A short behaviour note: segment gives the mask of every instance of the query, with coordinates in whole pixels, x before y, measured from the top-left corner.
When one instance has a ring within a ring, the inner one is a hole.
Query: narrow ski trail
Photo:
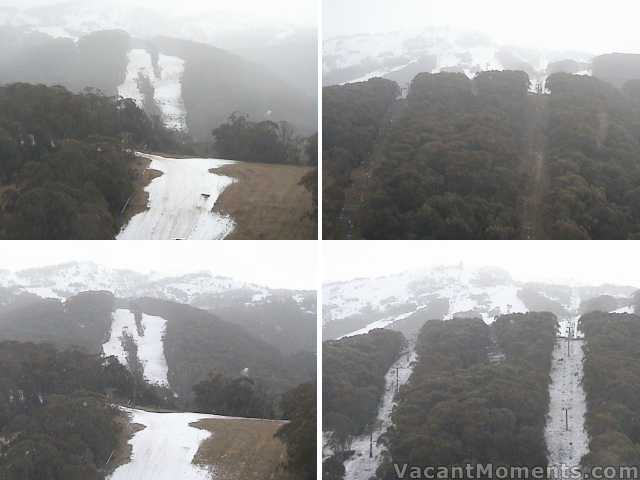
[[[385,392],[380,404],[372,437],[369,433],[356,438],[352,443],[351,448],[355,453],[344,463],[345,471],[344,480],[368,480],[375,475],[376,471],[382,460],[385,449],[383,445],[377,446],[377,440],[391,425],[391,415],[395,402],[396,390],[408,381],[413,369],[413,363],[416,359],[416,355],[412,346],[408,352],[403,354],[389,369],[385,377]],[[371,437],[373,441],[372,455],[370,458]]]
[[[588,453],[588,437],[585,426],[586,398],[582,383],[583,377],[583,351],[584,337],[578,329],[578,316],[572,319],[560,321],[560,330],[553,353],[552,362],[549,409],[545,431],[545,439],[547,446],[549,467],[557,467],[556,473],[561,474],[560,466],[573,467],[580,467],[582,457]]]

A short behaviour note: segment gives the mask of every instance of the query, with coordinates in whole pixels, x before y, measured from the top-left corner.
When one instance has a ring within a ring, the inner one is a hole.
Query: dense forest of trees
[[[585,336],[584,385],[587,403],[586,426],[589,437],[589,452],[583,460],[584,466],[605,465],[640,465],[640,352],[638,348],[640,337],[640,317],[628,314],[610,314],[596,312],[581,316],[580,325]]]
[[[324,238],[362,237],[372,239],[511,239],[531,235],[561,239],[627,239],[640,235],[640,99],[640,81],[630,80],[619,89],[593,77],[555,73],[548,78],[546,95],[530,95],[528,75],[523,71],[481,72],[471,81],[462,73],[419,74],[412,82],[408,98],[395,100],[396,84],[382,79],[324,89]],[[541,225],[531,226],[526,217],[527,209],[535,209]],[[543,159],[540,169],[532,164],[539,153]],[[363,166],[362,172],[353,171],[356,166]]]
[[[166,130],[157,119],[150,119],[132,100],[106,96],[88,89],[82,94],[73,94],[62,87],[47,87],[42,85],[12,84],[0,88],[0,214],[0,238],[19,239],[99,239],[112,238],[118,231],[119,214],[133,190],[133,173],[129,170],[133,147],[140,146],[156,149],[176,150],[178,144],[172,133]]]
[[[378,407],[385,390],[385,376],[390,367],[398,358],[405,345],[406,341],[401,333],[388,330],[376,329],[367,334],[348,337],[323,343],[323,431],[332,432],[334,450],[338,450],[347,445],[352,437],[360,434],[375,420]]]
[[[259,163],[271,163],[309,165],[317,165],[317,134],[306,139],[297,135],[292,125],[287,122],[262,121],[252,122],[246,114],[232,113],[227,122],[214,129],[212,133],[215,139],[214,148],[218,155],[229,159]]]
[[[323,170],[323,236],[328,239],[343,238],[346,234],[340,220],[345,203],[345,193],[351,182],[351,175],[354,169],[368,161],[373,152],[374,146],[380,134],[389,110],[399,91],[396,83],[381,79],[373,79],[366,82],[341,86],[327,87],[323,89],[323,144],[322,148]]]
[[[100,480],[104,478],[104,468],[109,457],[117,445],[120,428],[116,420],[121,415],[115,407],[111,406],[112,400],[129,401],[135,389],[135,379],[113,356],[107,359],[74,351],[57,351],[54,347],[43,344],[4,342],[0,344],[0,474],[2,480],[42,479],[59,480]]]
[[[413,465],[436,466],[490,463],[495,465],[546,466],[546,445],[544,439],[544,427],[548,404],[548,387],[550,379],[551,355],[555,341],[556,317],[547,313],[502,315],[489,327],[480,319],[460,319],[427,322],[422,329],[416,345],[418,360],[410,380],[400,391],[398,405],[393,413],[393,425],[386,435],[391,458],[380,466],[378,478],[395,478],[391,462]]]
[[[551,92],[549,100],[549,118],[546,153],[550,183],[545,209],[546,231],[549,237],[563,239],[619,239],[634,238],[640,234],[640,95],[635,86],[637,82],[629,82],[622,91],[594,78],[556,73],[547,80],[547,87]]]
[[[294,474],[301,480],[315,480],[317,476],[316,468],[317,462],[317,399],[315,383],[304,383],[289,391],[284,395],[281,404],[284,417],[290,422],[279,429],[276,435],[286,446],[288,455],[286,469]]]
[[[371,184],[359,217],[361,235],[366,238],[506,239],[516,237],[519,228],[518,211],[518,193],[521,189],[522,180],[518,153],[524,140],[524,125],[529,79],[523,72],[482,72],[472,81],[461,73],[420,74],[412,82],[406,114],[391,126],[384,140],[382,160],[375,167]]]
[[[196,411],[217,415],[256,418],[274,418],[274,404],[265,387],[259,382],[247,376],[242,376],[233,378],[227,377],[220,373],[211,373],[209,378],[193,386],[194,394],[194,403]]]

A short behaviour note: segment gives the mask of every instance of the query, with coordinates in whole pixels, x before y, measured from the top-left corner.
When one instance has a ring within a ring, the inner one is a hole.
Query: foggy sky
[[[500,267],[510,272],[516,281],[551,281],[595,285],[610,283],[640,287],[640,259],[636,242],[614,241],[432,241],[425,242],[405,241],[379,241],[357,242],[342,241],[338,242],[323,242],[324,258],[322,263],[324,282],[347,280],[360,277],[376,277],[431,266],[464,264],[469,267]]]
[[[270,241],[239,241],[231,242],[209,241],[129,241],[125,242],[103,241],[80,242],[76,241],[37,242],[3,241],[0,269],[19,270],[76,261],[89,261],[112,268],[125,269],[146,273],[153,271],[164,274],[175,275],[198,272],[207,270],[219,275],[274,288],[316,289],[316,242]]]
[[[576,0],[484,0],[480,1],[468,0],[323,0],[323,29],[325,38],[360,33],[376,33],[425,27],[429,25],[458,27],[486,33],[501,44],[546,48],[556,50],[575,49],[596,54],[613,52],[640,53],[640,29],[638,25],[640,17],[640,3],[628,0],[610,0],[603,2]]]
[[[89,4],[93,2],[100,5],[111,3],[116,4],[120,2],[129,5],[141,6],[172,15],[186,16],[206,13],[207,11],[226,12],[237,14],[243,14],[253,19],[262,19],[266,22],[277,21],[281,24],[286,23],[297,26],[312,27],[317,28],[318,5],[317,0],[187,0],[180,1],[171,0],[81,0],[83,4]],[[0,0],[0,6],[9,6],[21,9],[46,5],[53,5],[63,3],[68,3],[68,0]]]

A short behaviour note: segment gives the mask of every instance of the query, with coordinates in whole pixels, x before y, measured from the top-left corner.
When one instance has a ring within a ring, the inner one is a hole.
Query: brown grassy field
[[[235,183],[226,189],[217,201],[215,210],[231,216],[237,224],[235,229],[227,239],[315,239],[317,235],[317,227],[308,215],[313,209],[311,193],[298,183],[311,169],[307,167],[288,165],[262,164],[239,162],[237,164],[229,165],[216,169],[215,173],[226,175],[236,179]]]
[[[240,419],[236,420],[218,419],[205,419],[191,425],[206,430],[212,433],[211,437],[202,443],[194,459],[194,463],[215,471],[215,478],[221,480],[294,480],[281,466],[286,460],[286,449],[283,443],[273,436],[285,422],[254,419]]]

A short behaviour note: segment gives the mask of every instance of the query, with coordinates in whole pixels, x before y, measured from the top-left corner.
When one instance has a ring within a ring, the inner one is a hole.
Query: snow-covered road
[[[210,437],[210,432],[190,426],[190,423],[215,416],[192,413],[156,413],[139,410],[126,410],[131,416],[131,423],[142,424],[145,428],[135,433],[129,443],[132,447],[131,462],[118,467],[108,480],[208,480],[212,478],[208,470],[192,463],[194,457],[203,441]]]
[[[552,363],[549,412],[545,429],[545,438],[547,446],[549,467],[559,467],[563,465],[569,467],[579,466],[582,458],[588,451],[588,437],[585,427],[586,399],[582,384],[583,374],[583,336],[577,328],[578,317],[560,322],[560,334],[557,339],[552,358]]]
[[[350,448],[355,451],[354,455],[345,462],[345,473],[344,480],[369,480],[375,473],[383,458],[384,446],[376,445],[377,440],[391,425],[391,414],[395,403],[394,400],[398,383],[402,386],[407,382],[411,374],[416,355],[412,347],[409,353],[402,355],[392,366],[387,373],[385,379],[385,393],[381,402],[373,435],[373,457],[369,458],[370,448],[370,434],[355,438]]]
[[[167,158],[155,155],[138,154],[151,160],[150,169],[161,171],[162,175],[154,179],[144,190],[149,193],[148,209],[134,216],[117,236],[117,240],[170,240],[174,239],[197,240],[210,240],[223,239],[233,231],[234,222],[231,217],[218,214],[212,211],[218,198],[226,188],[234,182],[233,178],[210,173],[210,170],[235,162],[226,160],[199,158],[179,159]]]

